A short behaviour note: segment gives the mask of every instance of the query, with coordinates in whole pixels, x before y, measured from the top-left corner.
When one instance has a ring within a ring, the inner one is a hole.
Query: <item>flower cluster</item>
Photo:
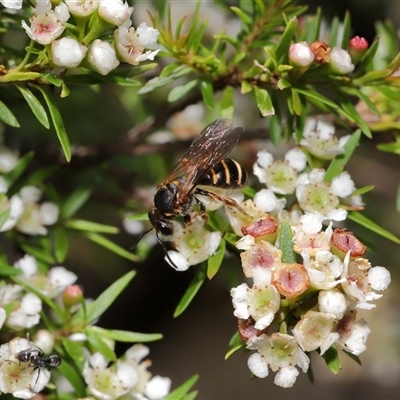
[[[306,121],[302,147],[289,150],[281,161],[266,151],[259,151],[252,172],[264,186],[250,199],[243,201],[243,194],[229,194],[239,206],[225,205],[225,211],[231,228],[239,240],[223,238],[219,229],[209,231],[209,226],[199,217],[186,228],[175,222],[173,235],[169,238],[176,248],[168,252],[166,260],[180,271],[208,259],[216,251],[222,239],[229,240],[239,250],[244,275],[252,283],[243,283],[230,290],[240,337],[248,349],[254,351],[247,362],[250,369],[256,377],[266,377],[270,369],[276,372],[275,383],[283,387],[292,387],[299,373],[297,366],[306,373],[310,362],[307,353],[318,349],[323,356],[332,345],[356,356],[365,350],[370,328],[363,319],[357,319],[357,309],[367,310],[376,307],[372,302],[383,296],[376,292],[385,290],[391,281],[387,268],[372,265],[364,256],[366,248],[351,232],[333,227],[334,223],[345,221],[349,210],[361,210],[364,204],[349,173],[344,171],[328,179],[325,169],[316,167],[344,152],[349,137],[335,138],[333,127],[325,122],[312,119]],[[222,203],[203,196],[195,196],[209,211],[222,207]]]
[[[250,222],[236,210],[231,209],[227,214],[235,231],[243,237],[236,243],[236,247],[244,252],[240,254],[244,275],[252,280],[251,284],[244,283],[231,290],[234,314],[238,319],[238,331],[247,348],[254,351],[248,361],[249,368],[255,376],[262,378],[268,376],[269,368],[276,373],[275,382],[278,386],[291,387],[299,374],[298,367],[305,373],[308,369],[310,361],[306,353],[318,349],[322,355],[333,345],[357,356],[365,350],[370,328],[363,319],[357,319],[357,309],[367,310],[376,306],[370,302],[381,297],[376,291],[386,290],[390,282],[390,275],[387,269],[379,266],[373,267],[363,256],[367,248],[352,234],[344,229],[333,229],[332,224],[336,221],[344,221],[347,216],[346,206],[358,210],[362,205],[361,197],[354,195],[355,186],[348,172],[342,172],[330,181],[326,181],[324,169],[307,167],[307,159],[299,149],[292,149],[286,155],[284,161],[274,160],[268,152],[260,151],[253,172],[266,187],[255,194],[253,201],[247,201],[241,205],[251,216],[247,203],[266,214],[260,220]],[[341,153],[348,138],[337,139],[333,137],[334,130],[327,123],[311,120],[307,123],[303,143],[312,156],[328,160]]]
[[[33,15],[29,20],[29,24],[22,20],[22,25],[29,37],[34,41],[44,46],[54,66],[65,68],[72,68],[80,66],[86,66],[105,76],[122,62],[136,65],[145,60],[153,60],[159,50],[155,48],[159,32],[143,22],[135,29],[131,26],[132,22],[130,18],[133,10],[124,0],[109,1],[105,0],[67,0],[59,2],[54,8],[50,0],[37,1],[33,11]],[[76,26],[72,25],[71,17],[75,22]],[[109,31],[110,35],[103,35]]]

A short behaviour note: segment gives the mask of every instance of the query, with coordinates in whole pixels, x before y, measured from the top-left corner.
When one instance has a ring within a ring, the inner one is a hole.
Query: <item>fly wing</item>
[[[233,122],[229,119],[218,119],[206,127],[194,140],[182,158],[168,177],[163,182],[167,182],[183,176],[183,182],[178,195],[178,202],[183,201],[193,189],[206,172],[229,154],[238,141],[244,129],[240,127],[233,128]]]

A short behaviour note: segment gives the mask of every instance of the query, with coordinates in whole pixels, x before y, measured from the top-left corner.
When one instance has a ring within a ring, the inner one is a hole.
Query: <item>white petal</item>
[[[367,279],[372,289],[381,291],[386,290],[391,281],[391,276],[389,271],[385,268],[380,266],[376,266],[369,269]]]
[[[170,390],[171,384],[171,380],[167,377],[162,377],[156,374],[147,384],[145,390],[145,394],[148,398],[152,400],[161,399],[165,398],[168,394]]]
[[[268,365],[264,357],[263,357],[258,353],[253,353],[249,358],[247,363],[250,370],[253,374],[259,378],[263,378],[267,377],[269,372]]]

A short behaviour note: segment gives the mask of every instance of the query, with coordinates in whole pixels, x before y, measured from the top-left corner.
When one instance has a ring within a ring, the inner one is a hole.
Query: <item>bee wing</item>
[[[168,182],[177,178],[181,177],[185,178],[178,194],[178,201],[183,201],[193,189],[206,172],[229,154],[238,141],[244,129],[240,127],[233,128],[233,122],[229,119],[218,119],[206,127],[194,140],[182,158],[178,163],[170,175],[166,178],[164,182]]]

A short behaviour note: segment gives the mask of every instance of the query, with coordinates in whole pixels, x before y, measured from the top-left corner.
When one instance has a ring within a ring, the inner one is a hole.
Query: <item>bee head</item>
[[[158,233],[161,233],[162,235],[169,236],[173,234],[174,230],[173,222],[164,214],[157,208],[155,206],[149,213],[148,215],[150,223],[151,223],[155,230],[158,237]]]
[[[176,196],[178,192],[178,188],[175,184],[171,183],[160,187],[156,193],[154,199],[154,204],[155,208],[159,210],[162,214],[176,213],[174,206],[176,200]]]

